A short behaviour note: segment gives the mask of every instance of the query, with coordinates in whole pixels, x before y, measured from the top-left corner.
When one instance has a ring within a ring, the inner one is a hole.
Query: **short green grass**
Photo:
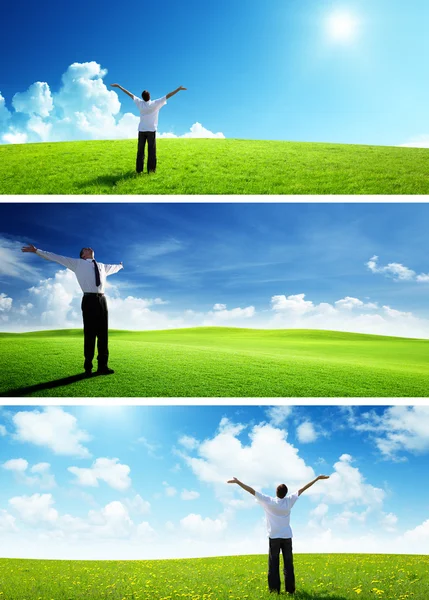
[[[316,330],[266,330],[212,327],[158,331],[110,331],[110,364],[116,374],[69,382],[61,380],[83,372],[83,336],[81,330],[65,330],[18,334],[0,334],[0,394],[5,395],[21,395],[87,397],[423,397],[429,396],[429,340],[423,340]],[[43,385],[58,382],[54,389]],[[38,384],[43,389],[30,389]]]
[[[0,598],[7,600],[206,600],[259,600],[272,597],[268,592],[266,579],[267,559],[265,555],[153,561],[60,561],[4,559],[0,560]],[[371,600],[378,598],[385,600],[427,600],[429,596],[429,556],[412,555],[372,555],[298,554],[294,557],[297,591],[294,597],[300,600]]]
[[[156,174],[135,176],[136,140],[130,140],[47,143],[0,146],[0,193],[6,194],[268,194],[429,194],[429,149],[275,141],[184,139],[161,139],[157,141],[158,167]]]

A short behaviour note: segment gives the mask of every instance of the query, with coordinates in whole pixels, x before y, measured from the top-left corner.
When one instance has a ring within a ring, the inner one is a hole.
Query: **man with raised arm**
[[[106,299],[104,293],[106,277],[115,273],[123,268],[123,264],[112,265],[96,262],[94,258],[94,252],[92,248],[82,248],[79,258],[70,258],[41,250],[30,244],[22,248],[23,252],[34,253],[43,258],[61,264],[75,273],[78,282],[83,292],[82,307],[84,330],[84,368],[86,376],[92,376],[93,361],[95,349],[95,342],[97,338],[98,366],[97,375],[106,375],[115,373],[108,366],[108,311]]]
[[[282,484],[277,487],[275,498],[263,494],[246,485],[234,477],[227,483],[236,484],[246,491],[252,494],[265,511],[269,541],[268,585],[271,592],[280,593],[281,584],[279,568],[280,564],[279,558],[281,550],[283,555],[285,584],[286,593],[293,594],[295,590],[295,580],[293,563],[292,540],[292,531],[290,525],[290,513],[292,508],[300,495],[319,480],[328,479],[327,475],[320,475],[293,494],[287,496],[288,490],[286,485]]]
[[[140,112],[140,118],[138,140],[138,146],[136,162],[136,173],[142,173],[144,166],[144,157],[146,140],[148,144],[148,152],[147,169],[148,173],[156,171],[156,135],[159,110],[166,104],[169,99],[180,91],[188,89],[181,86],[175,90],[160,98],[155,100],[150,100],[150,94],[146,89],[142,93],[142,99],[137,97],[127,90],[118,84],[111,84],[111,87],[119,88],[133,100]]]

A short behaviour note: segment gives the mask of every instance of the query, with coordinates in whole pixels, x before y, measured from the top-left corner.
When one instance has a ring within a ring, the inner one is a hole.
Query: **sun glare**
[[[356,17],[349,13],[343,12],[337,12],[329,15],[327,22],[328,31],[330,38],[336,41],[345,42],[352,41],[356,35],[358,27],[358,22]]]

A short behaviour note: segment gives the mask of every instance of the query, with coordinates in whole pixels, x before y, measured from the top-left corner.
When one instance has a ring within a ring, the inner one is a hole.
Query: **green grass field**
[[[136,140],[70,142],[10,145],[0,145],[0,193],[6,194],[329,194],[429,194],[429,149],[273,141],[185,139],[161,139],[157,141],[158,168],[156,174],[135,176]]]
[[[273,597],[268,593],[266,576],[267,556],[249,556],[153,561],[59,561],[4,559],[0,560],[0,598],[7,600],[98,600],[104,599],[121,600],[257,600]],[[297,591],[294,597],[301,600],[373,600],[378,597],[387,600],[427,600],[429,596],[429,556],[412,555],[373,555],[297,554],[294,559]]]
[[[125,397],[423,397],[429,396],[429,340],[424,340],[313,330],[267,330],[210,327],[159,331],[110,331],[110,365],[115,371],[114,375],[82,379],[83,361],[83,335],[81,330],[65,330],[18,334],[0,334],[0,394],[10,396]]]

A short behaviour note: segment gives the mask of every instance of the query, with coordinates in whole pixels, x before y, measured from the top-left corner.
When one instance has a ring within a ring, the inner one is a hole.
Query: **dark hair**
[[[277,487],[276,492],[276,494],[278,498],[282,499],[287,495],[288,489],[286,485],[285,484],[281,484]]]
[[[146,90],[145,89],[142,93],[142,97],[145,102],[149,101],[150,97],[150,93]]]

